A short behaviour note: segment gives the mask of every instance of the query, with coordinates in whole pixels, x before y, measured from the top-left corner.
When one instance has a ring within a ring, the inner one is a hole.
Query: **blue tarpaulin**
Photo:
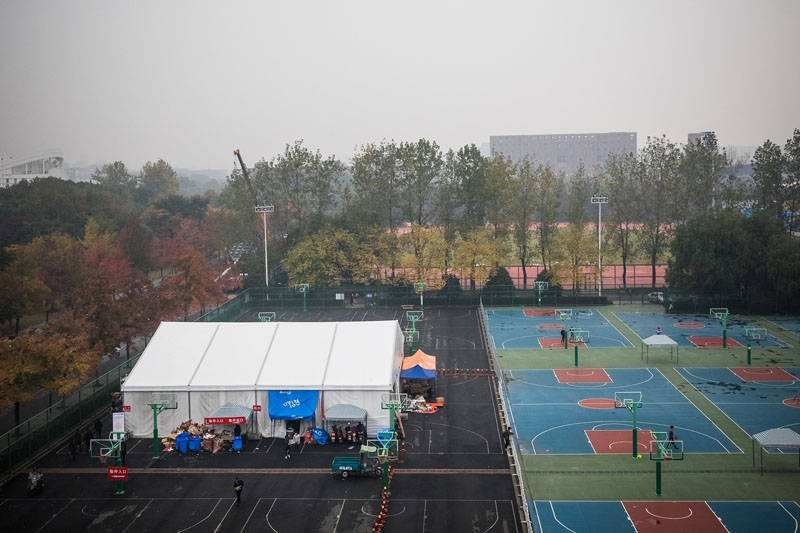
[[[319,428],[312,428],[311,431],[313,437],[318,444],[324,445],[328,443],[328,437],[327,433],[323,430]]]
[[[436,369],[432,370],[426,369],[419,365],[410,368],[402,371],[400,377],[403,379],[436,379]]]
[[[308,420],[313,419],[318,401],[319,391],[299,390],[270,390],[268,393],[268,408],[270,418],[274,420]]]

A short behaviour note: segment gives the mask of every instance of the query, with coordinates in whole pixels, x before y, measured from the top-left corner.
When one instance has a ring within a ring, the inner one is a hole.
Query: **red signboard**
[[[128,481],[128,471],[127,467],[119,467],[113,466],[107,468],[107,479],[117,481]]]
[[[130,412],[131,410],[131,406],[129,405],[123,405],[122,407],[122,411],[125,412]]]
[[[253,410],[255,412],[261,412],[261,405],[253,405],[252,411]]]
[[[215,418],[204,418],[204,425],[215,425],[238,424],[245,424],[246,420],[245,417],[219,417]]]

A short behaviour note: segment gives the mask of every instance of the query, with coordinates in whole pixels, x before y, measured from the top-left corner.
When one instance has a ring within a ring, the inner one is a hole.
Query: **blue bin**
[[[200,452],[202,447],[202,437],[197,436],[189,438],[189,443],[188,447],[190,451]]]
[[[188,449],[189,441],[189,433],[180,433],[176,438],[176,447],[180,453],[187,453]]]
[[[240,436],[234,436],[233,441],[233,450],[239,452],[237,451],[241,451],[242,447],[242,437]]]

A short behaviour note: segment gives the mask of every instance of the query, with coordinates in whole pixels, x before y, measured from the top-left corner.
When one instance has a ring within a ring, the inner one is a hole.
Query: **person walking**
[[[292,439],[289,434],[288,431],[285,435],[284,441],[285,445],[285,459],[290,459],[291,455],[291,449]]]
[[[236,497],[236,505],[240,505],[241,494],[242,494],[244,482],[237,477],[235,477],[235,480],[233,485]]]
[[[561,333],[561,343],[564,344],[566,336],[566,333],[564,328],[562,326]]]
[[[676,436],[674,432],[674,427],[672,424],[669,429],[668,440],[668,442],[665,448],[671,447],[676,450],[678,449],[677,445],[675,441]]]
[[[102,438],[102,429],[103,425],[102,421],[99,417],[94,424],[94,429],[96,436],[95,438],[100,439]]]
[[[82,437],[80,432],[79,429],[76,429],[74,434],[72,438],[73,443],[79,452],[82,450]]]
[[[87,427],[84,433],[83,438],[86,448],[90,455],[91,455],[91,441],[93,437],[93,434],[91,428]]]
[[[510,444],[510,437],[513,433],[511,432],[510,427],[506,427],[502,434],[504,442],[504,449],[506,449],[507,450]]]

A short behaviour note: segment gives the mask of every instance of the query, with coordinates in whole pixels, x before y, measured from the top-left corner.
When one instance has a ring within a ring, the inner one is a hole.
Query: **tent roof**
[[[351,421],[365,420],[367,416],[367,411],[357,406],[350,404],[337,404],[325,409],[325,418],[330,421],[342,420]]]
[[[124,392],[145,391],[160,392],[226,390],[390,390],[398,376],[402,362],[404,341],[398,321],[367,321],[359,322],[290,323],[286,322],[254,323],[207,323],[163,322],[121,388]]]
[[[753,437],[762,447],[767,447],[800,448],[800,434],[788,428],[775,428],[754,434]]]
[[[252,409],[232,402],[227,402],[213,410],[206,418],[227,418],[240,417],[249,418],[252,413]]]
[[[643,343],[649,346],[678,346],[678,343],[672,339],[668,336],[663,334],[656,334],[643,339]]]
[[[403,370],[410,369],[416,366],[419,366],[428,370],[436,370],[436,357],[426,354],[419,348],[416,353],[411,356],[404,358],[402,368]]]

